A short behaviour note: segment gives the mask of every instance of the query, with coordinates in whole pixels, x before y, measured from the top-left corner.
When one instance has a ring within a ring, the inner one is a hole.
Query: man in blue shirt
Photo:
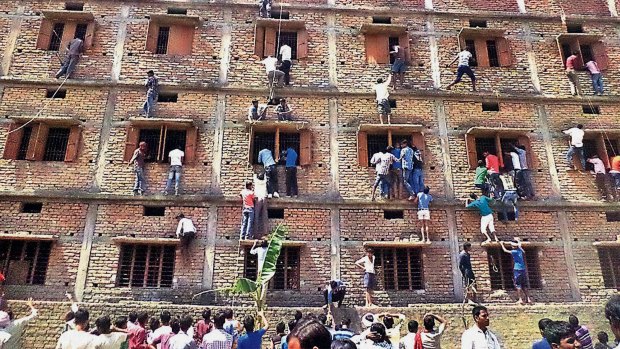
[[[487,240],[482,243],[490,243],[491,239],[489,235],[486,230],[488,226],[489,231],[494,235],[495,241],[499,241],[495,233],[493,212],[488,203],[493,200],[483,194],[479,199],[475,193],[470,194],[470,199],[466,203],[466,208],[474,208],[478,209],[481,217],[481,222],[480,229],[482,234],[486,236]]]
[[[532,349],[551,349],[551,346],[548,341],[544,338],[544,334],[543,334],[545,329],[552,321],[552,320],[548,318],[544,318],[540,320],[539,319],[538,325],[541,335],[543,335],[543,338],[533,344]]]
[[[297,197],[298,193],[297,174],[297,164],[298,154],[290,145],[284,153],[286,160],[285,168],[286,172],[286,194],[289,198],[290,196]]]
[[[430,189],[427,185],[424,189],[424,191],[417,194],[414,200],[414,204],[418,203],[418,219],[421,223],[421,242],[430,242],[429,232],[430,214],[429,206],[433,199],[432,195],[429,195]],[[426,239],[425,236],[425,231],[426,233]]]
[[[245,329],[245,333],[243,336],[239,337],[239,341],[237,343],[237,349],[260,349],[263,342],[263,337],[269,328],[269,323],[265,317],[265,315],[262,311],[258,311],[258,315],[263,326],[260,330],[254,332],[254,317],[251,315],[246,316],[243,320],[243,326]]]
[[[412,174],[414,166],[414,162],[413,158],[414,154],[413,148],[409,147],[409,143],[406,139],[401,142],[401,152],[399,157],[398,157],[402,164],[402,173],[403,183],[410,196],[409,196],[408,200],[413,200],[416,194],[414,190],[412,184]]]
[[[500,244],[504,252],[511,254],[513,259],[513,269],[514,283],[519,299],[517,304],[532,303],[526,290],[527,282],[527,277],[524,250],[523,250],[520,238],[514,237],[515,242],[510,243],[511,250],[507,249],[502,240]]]
[[[263,164],[267,181],[267,186],[268,198],[276,197],[276,198],[280,197],[277,191],[278,186],[276,164],[273,157],[271,150],[266,148],[261,150],[258,154],[258,163]]]

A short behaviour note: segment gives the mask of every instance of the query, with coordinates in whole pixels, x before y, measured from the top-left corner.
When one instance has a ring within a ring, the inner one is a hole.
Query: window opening
[[[393,219],[404,219],[404,210],[384,210],[384,219],[392,220]]]
[[[620,153],[620,149],[618,139],[610,139],[606,137],[605,138],[605,143],[606,149],[608,156],[610,159]]]
[[[83,11],[84,7],[84,4],[82,3],[70,2],[66,2],[65,5],[65,10],[72,11]]]
[[[590,158],[594,155],[598,155],[598,150],[597,145],[595,140],[591,139],[584,139],[583,141],[583,145],[584,155],[586,159]],[[594,167],[592,163],[586,162],[586,168],[585,170],[589,171],[593,171]]]
[[[280,153],[281,153],[287,150],[289,146],[293,148],[298,155],[296,165],[299,165],[300,151],[300,133],[280,133]]]
[[[143,216],[165,216],[165,206],[143,206]]]
[[[584,64],[588,62],[594,58],[594,55],[591,46],[587,44],[581,44],[580,47],[582,61]]]
[[[88,24],[84,23],[80,23],[76,25],[75,38],[79,38],[84,41],[86,40],[86,35],[88,27]]]
[[[52,89],[47,89],[46,92],[46,98],[62,99],[66,98],[66,93],[67,93],[66,89],[58,89],[60,90]]]
[[[495,138],[487,138],[477,137],[479,138],[475,138],[476,148],[476,149],[478,160],[484,160],[483,152],[487,151],[492,154],[497,155],[497,151],[496,147]]]
[[[22,136],[20,142],[17,158],[17,160],[25,160],[26,158],[29,145],[32,133],[32,126],[27,126],[23,128],[22,129]]]
[[[490,67],[498,67],[500,66],[497,48],[495,40],[487,40],[486,43],[489,62]]]
[[[582,109],[584,114],[600,114],[600,107],[597,105],[582,105]]]
[[[620,211],[609,211],[611,212],[606,212],[606,221],[609,222],[620,222]]]
[[[582,24],[576,23],[567,23],[566,25],[568,34],[569,33],[584,33],[583,26]]]
[[[42,285],[45,283],[47,270],[49,262],[49,257],[52,245],[52,241],[34,241],[12,240],[5,240],[0,246],[0,269],[6,277],[8,284],[14,284],[18,285],[31,284]]]
[[[375,251],[376,265],[379,272],[378,278],[383,284],[383,290],[419,290],[424,289],[423,274],[422,250],[418,248],[382,248]]]
[[[168,14],[181,15],[187,15],[188,11],[186,8],[177,8],[171,7],[173,8],[168,8],[167,11]]]
[[[145,159],[145,162],[156,162],[160,143],[160,139],[161,129],[140,129],[139,138],[139,142],[146,142],[148,151],[148,155]]]
[[[167,52],[168,46],[168,42],[170,31],[170,27],[159,27],[158,35],[157,40],[156,54],[166,54]]]
[[[275,159],[276,154],[273,154],[275,147],[275,133],[256,132],[254,135],[253,152],[253,164],[258,164],[258,153],[263,149],[267,149],[271,150]]]
[[[493,102],[483,102],[482,105],[482,111],[494,112],[498,112],[499,110],[499,103]]]
[[[164,157],[164,162],[169,162],[169,152],[175,149],[179,149],[185,152],[186,142],[186,130],[175,130],[167,129],[165,134]]]
[[[610,247],[608,248],[599,248],[598,251],[600,264],[605,288],[609,288],[620,289],[620,249],[616,247]]]
[[[290,19],[290,13],[287,11],[272,11],[271,14],[271,18],[275,19],[279,19],[286,20]]]
[[[118,277],[117,278],[117,286],[122,287],[154,287],[158,288],[171,287],[173,278],[175,257],[175,246],[143,245],[138,244],[132,245],[121,245]]]
[[[66,128],[49,128],[48,134],[45,147],[45,151],[43,161],[64,161],[70,133],[70,129]]]
[[[269,220],[270,219],[284,219],[284,209],[269,208],[267,211]]]
[[[158,102],[165,103],[177,103],[178,99],[178,93],[159,93],[158,96]]]
[[[472,53],[472,59],[470,59],[470,66],[472,66],[474,67],[478,65],[478,61],[477,58],[475,41],[473,40],[465,40],[465,44],[470,50],[471,55]]]
[[[487,26],[487,21],[485,20],[469,20],[469,26],[473,28],[478,27],[482,28],[486,28]]]
[[[392,23],[391,18],[392,17],[378,16],[373,16],[372,19],[372,23],[377,24],[390,24]]]
[[[281,45],[282,46],[285,44],[291,48],[291,59],[297,59],[297,32],[289,32],[281,31],[279,34],[279,40],[277,41],[278,45],[275,55],[276,57],[279,53]]]
[[[59,51],[62,40],[62,38],[64,31],[65,24],[63,23],[55,23],[51,34],[50,41],[48,49],[50,51]]]
[[[35,202],[31,203],[22,203],[21,210],[22,213],[32,213],[36,214],[41,213],[43,205],[43,203],[38,202]]]
[[[269,289],[285,290],[290,289],[292,290],[299,289],[300,281],[300,247],[294,247],[286,246],[282,248],[279,258],[276,263],[276,272],[269,284]],[[257,275],[257,255],[249,254],[250,248],[246,248],[244,263],[244,277],[254,280]]]
[[[367,137],[368,161],[369,167],[375,167],[370,161],[373,155],[379,151],[384,152],[388,145],[388,138],[386,134],[378,135],[373,135],[369,134]]]

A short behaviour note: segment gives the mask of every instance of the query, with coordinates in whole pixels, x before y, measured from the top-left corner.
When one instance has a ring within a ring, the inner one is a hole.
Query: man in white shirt
[[[574,169],[573,158],[573,154],[577,153],[581,162],[582,169],[585,169],[586,165],[586,161],[583,148],[583,139],[585,134],[582,123],[577,125],[577,126],[564,131],[563,132],[571,137],[569,150],[567,151],[566,158],[567,164],[569,168]]]
[[[75,314],[75,330],[70,330],[62,334],[57,342],[56,349],[90,349],[98,342],[98,338],[88,332],[87,333],[89,317],[89,312],[84,309],[79,309]]]
[[[25,326],[33,319],[39,314],[33,305],[33,299],[29,297],[27,304],[30,309],[31,313],[27,316],[17,319],[12,319],[12,316],[9,317],[10,320],[7,327],[0,328],[0,348],[22,348],[22,335],[24,331]]]
[[[250,250],[250,254],[258,256],[257,257],[257,269],[259,273],[262,269],[266,256],[267,251],[269,244],[270,243],[266,240],[256,240]]]
[[[160,320],[161,326],[156,329],[152,334],[152,335],[147,338],[147,343],[152,345],[154,340],[161,337],[163,335],[172,333],[172,329],[170,325],[171,317],[171,313],[168,311],[163,311],[160,315]],[[186,218],[182,218],[180,220],[187,219],[193,228],[193,222]],[[156,346],[158,349],[161,348],[161,344],[157,344]],[[178,227],[177,229],[177,237],[179,234]],[[184,216],[181,213],[177,218],[180,216]],[[178,223],[181,225],[181,222]]]
[[[190,242],[196,235],[196,229],[191,219],[185,217],[183,213],[176,216],[178,222],[176,233],[177,238],[181,239],[181,245],[187,246]]]
[[[442,335],[445,330],[447,323],[445,319],[437,315],[431,313],[427,313],[423,318],[424,330],[420,333],[423,349],[441,349],[441,339]],[[435,330],[435,321],[439,322],[439,326],[437,330]]]
[[[126,342],[128,334],[117,329],[112,330],[111,320],[109,316],[102,316],[96,320],[95,324],[99,333],[94,348],[99,349],[116,349],[120,348],[122,344]]]
[[[475,306],[472,310],[472,314],[475,322],[474,326],[464,332],[461,339],[461,349],[501,349],[500,343],[495,334],[491,332],[488,328],[490,322],[487,308],[483,306]]]
[[[169,349],[198,349],[197,345],[192,337],[187,334],[189,329],[193,326],[193,320],[191,316],[185,315],[180,321],[180,327],[181,329],[178,334],[172,337],[169,342]]]
[[[365,306],[368,307],[373,306],[373,292],[376,285],[375,265],[375,258],[373,250],[367,247],[366,252],[366,256],[356,261],[354,264],[364,270],[365,301],[366,301]]]
[[[465,47],[465,49],[459,53],[455,59],[448,65],[448,67],[455,63],[458,59],[457,78],[445,88],[449,91],[453,86],[461,81],[463,75],[465,74],[469,76],[471,80],[472,84],[472,88],[475,93],[476,89],[476,79],[474,73],[469,64],[470,59],[474,59],[469,47]]]
[[[291,47],[286,44],[282,44],[280,47],[279,53],[281,57],[281,62],[280,69],[284,74],[284,81],[285,85],[290,85],[290,71],[292,64],[292,52]]]
[[[408,323],[408,334],[401,338],[399,345],[399,349],[414,349],[415,344],[416,340],[416,336],[418,335],[418,330],[419,326],[418,322],[414,320],[410,320]]]
[[[389,88],[392,77],[391,74],[385,81],[381,78],[377,79],[377,83],[375,84],[373,89],[375,90],[376,96],[377,108],[381,124],[383,124],[383,115],[387,116],[387,121],[389,125],[391,122],[391,108],[389,102]]]
[[[184,153],[178,145],[175,149],[169,152],[170,165],[168,177],[165,190],[164,191],[164,195],[168,195],[168,193],[172,185],[173,178],[175,183],[175,195],[179,195],[179,191],[181,179],[182,163],[183,163]]]
[[[372,196],[372,201],[374,201],[376,196],[376,191],[378,185],[381,184],[380,192],[382,197],[388,197],[390,185],[389,172],[390,167],[393,163],[399,161],[392,153],[392,147],[388,146],[384,152],[380,152],[373,155],[371,159],[371,164],[376,165],[376,177],[374,185],[373,183]]]
[[[615,199],[615,185],[613,182],[613,178],[607,174],[606,167],[603,161],[599,158],[597,154],[593,154],[587,161],[589,163],[593,165],[595,177],[595,182],[604,200],[611,200]]]
[[[275,68],[278,61],[276,58],[269,56],[260,62],[265,65],[265,68],[267,75],[270,87],[274,85],[274,83],[278,87],[283,87],[284,81],[284,72]]]
[[[267,218],[268,220],[267,211],[268,206],[267,203],[267,180],[264,173],[255,174],[253,179],[254,187],[254,195],[256,200],[254,204],[254,227],[256,237],[261,237],[267,235]]]

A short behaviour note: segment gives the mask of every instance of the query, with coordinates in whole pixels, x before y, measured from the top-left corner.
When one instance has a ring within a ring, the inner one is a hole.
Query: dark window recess
[[[584,114],[600,114],[600,107],[597,105],[582,105],[582,109]]]
[[[269,284],[269,289],[286,290],[294,290],[299,289],[300,281],[300,247],[290,247],[285,246],[282,249],[276,264],[276,272]],[[244,255],[244,277],[252,280],[256,280],[258,270],[257,255],[249,254],[250,248],[246,248]]]
[[[122,287],[145,287],[164,288],[171,287],[173,282],[175,255],[175,246],[148,245],[140,244],[127,244],[121,246],[119,265],[117,280],[117,286]]]
[[[384,152],[388,145],[388,139],[387,135],[367,135],[367,139],[368,161],[369,167],[374,167],[370,160],[371,160],[373,155],[379,151]]]
[[[290,13],[287,11],[271,11],[271,18],[277,19],[281,19],[286,20],[290,19]]]
[[[179,149],[185,152],[186,142],[186,130],[176,130],[166,129],[166,136],[164,146],[164,162],[169,163],[169,152],[175,149]]]
[[[32,134],[32,128],[31,126],[27,126],[22,129],[23,130],[23,134],[21,139],[17,156],[17,160],[25,160],[27,155],[28,148]]]
[[[21,210],[22,213],[41,213],[43,205],[44,204],[39,202],[37,203],[22,203]]]
[[[609,222],[620,222],[620,211],[613,211],[609,212],[606,212],[606,221]]]
[[[157,155],[159,147],[161,129],[140,129],[139,142],[146,142],[148,151],[147,157],[145,158],[145,162],[157,162]]]
[[[70,128],[50,128],[48,134],[46,142],[44,155],[43,157],[43,161],[64,161],[70,132]]]
[[[85,42],[88,25],[89,24],[84,23],[80,23],[76,25],[75,38],[79,38]]]
[[[412,141],[413,140],[411,135],[409,134],[406,135],[392,134],[392,143],[391,143],[396,149],[396,145],[401,144],[401,143],[403,140],[407,140],[408,142],[408,144],[413,144]],[[394,155],[397,157],[399,156]]]
[[[62,99],[66,98],[66,92],[68,92],[64,89],[57,90],[55,89],[47,89],[46,92],[46,98],[49,98]]]
[[[291,47],[291,59],[297,59],[297,32],[287,32],[281,31],[277,39],[278,46],[277,48],[276,57],[279,53],[280,47],[285,44]]]
[[[5,275],[7,284],[19,285],[34,284],[41,285],[45,284],[47,269],[52,245],[52,241],[34,241],[12,240],[4,240],[0,245],[0,271]]]
[[[506,211],[506,215],[500,210],[497,211],[498,219],[498,220],[503,221],[515,221],[516,219],[515,213],[511,206],[509,206]]]
[[[65,10],[72,11],[83,11],[84,7],[84,5],[83,3],[71,2],[66,2],[65,5]]]
[[[620,248],[616,247],[607,247],[603,248],[599,248],[598,251],[599,259],[604,282],[605,288],[609,288],[620,289]]]
[[[504,138],[500,138],[500,146],[502,151],[505,152],[510,152],[512,149],[512,145],[518,143],[518,139]],[[511,162],[510,158],[505,156],[504,159],[504,163],[508,162],[512,163]]]
[[[377,279],[380,287],[384,290],[419,290],[424,289],[422,253],[421,249],[405,248],[384,248],[375,250],[375,264],[377,268]]]
[[[268,218],[271,219],[284,219],[284,209],[269,208],[267,211]]]
[[[167,13],[169,14],[182,15],[187,15],[188,11],[186,8],[176,8],[172,7],[167,9]]]
[[[165,216],[165,207],[163,206],[144,206],[143,215],[146,216]]]
[[[487,40],[486,43],[489,62],[490,67],[498,67],[500,66],[497,48],[495,40]]]
[[[514,289],[513,270],[513,259],[511,254],[506,253],[500,248],[487,248],[489,272],[490,274],[491,288],[494,290],[502,289],[506,290],[510,289]],[[529,248],[525,250],[526,274],[527,288],[542,288],[537,248]]]
[[[487,21],[485,20],[469,20],[469,26],[473,28],[478,27],[482,28],[486,28],[487,26]]]
[[[399,38],[400,37],[389,37],[388,39],[388,43],[387,52],[389,52],[393,51],[393,47],[396,46],[400,45]],[[390,55],[390,64],[393,64],[396,58],[396,56],[394,55]]]
[[[381,16],[373,16],[372,19],[372,23],[379,24],[391,24],[391,17]]]
[[[404,210],[384,210],[384,219],[404,219]]]
[[[499,103],[491,102],[483,102],[482,105],[482,111],[486,111],[495,112],[499,111]]]
[[[584,139],[583,141],[583,145],[584,155],[586,159],[590,158],[594,155],[598,155],[598,148],[595,140],[591,139]],[[586,168],[585,170],[589,171],[593,171],[594,167],[592,163],[586,162]]]
[[[467,48],[468,47],[470,52],[472,55],[472,59],[470,59],[470,66],[472,66],[474,67],[478,65],[477,60],[478,62],[477,58],[475,42],[474,40],[465,40],[465,44]]]
[[[156,54],[166,54],[167,52],[169,35],[170,33],[170,27],[159,27],[159,30],[157,39]]]
[[[483,152],[487,151],[492,154],[497,155],[496,143],[494,138],[486,138],[478,137],[475,139],[476,147],[476,153],[477,151],[478,160],[484,160]]]
[[[253,164],[258,164],[258,155],[261,150],[265,149],[269,149],[275,158],[275,154],[273,154],[275,147],[275,133],[269,133],[257,132],[254,134],[253,147],[253,153],[252,157],[253,161]]]
[[[584,33],[583,26],[582,24],[578,23],[567,23],[566,25],[567,29],[567,33]]]
[[[594,55],[592,49],[590,45],[586,45],[582,44],[580,47],[582,61],[584,64],[594,59]]]
[[[282,153],[290,147],[295,150],[298,156],[297,158],[296,165],[299,165],[300,143],[300,133],[280,133],[280,152]]]
[[[394,99],[389,99],[388,101],[391,108],[397,108],[397,101]]]
[[[178,94],[176,93],[159,93],[158,96],[158,102],[165,103],[177,103],[178,99]]]
[[[48,50],[53,51],[59,51],[64,31],[64,23],[55,23],[52,29]]]

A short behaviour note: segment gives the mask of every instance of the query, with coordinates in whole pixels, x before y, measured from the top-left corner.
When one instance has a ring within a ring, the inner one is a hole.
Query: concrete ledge
[[[31,234],[27,232],[17,232],[15,233],[0,233],[0,240],[13,240],[36,241],[54,241],[58,240],[59,236],[50,234]]]

